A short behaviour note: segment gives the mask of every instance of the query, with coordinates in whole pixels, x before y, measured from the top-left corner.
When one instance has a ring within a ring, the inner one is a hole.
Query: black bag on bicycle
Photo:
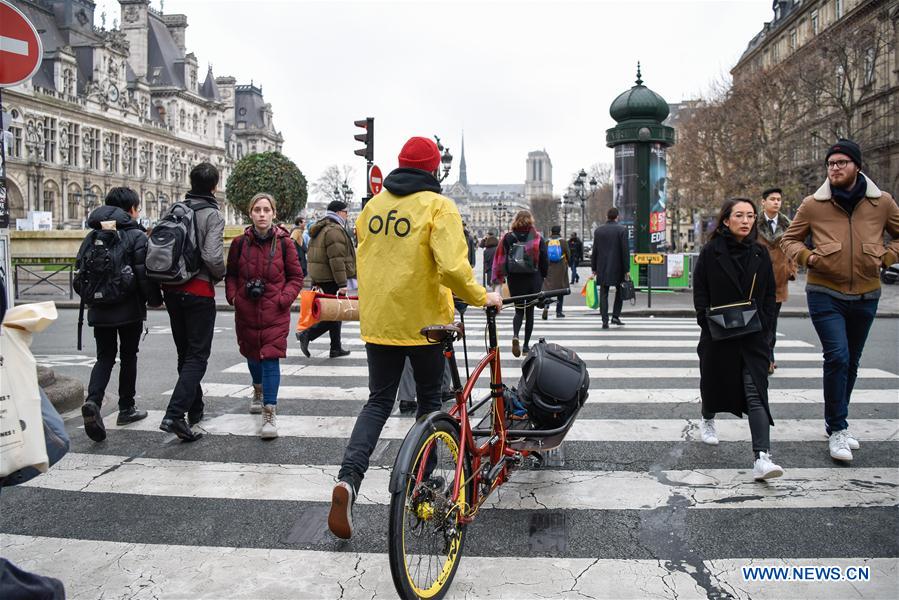
[[[547,343],[542,339],[530,349],[522,365],[522,375],[517,386],[519,395],[527,409],[529,418],[537,429],[553,429],[563,426],[568,420],[584,403],[588,395],[589,379],[586,363],[573,351],[554,343]]]

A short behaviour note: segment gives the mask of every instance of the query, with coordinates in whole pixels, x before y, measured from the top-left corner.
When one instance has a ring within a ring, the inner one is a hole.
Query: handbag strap
[[[757,274],[754,274],[753,277],[751,287],[748,298],[748,300],[751,300],[754,291],[754,287],[756,279]]]

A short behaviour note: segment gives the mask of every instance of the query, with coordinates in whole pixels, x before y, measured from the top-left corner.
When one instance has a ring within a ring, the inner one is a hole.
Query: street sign
[[[374,195],[378,194],[382,190],[383,184],[383,180],[382,173],[380,169],[376,164],[371,169],[369,177],[371,194]]]
[[[634,262],[637,264],[664,264],[664,255],[655,253],[641,253],[639,254],[634,254]]]
[[[24,14],[5,0],[0,0],[0,87],[11,87],[26,81],[31,78],[40,66],[42,58],[42,44],[37,31],[33,25]]]

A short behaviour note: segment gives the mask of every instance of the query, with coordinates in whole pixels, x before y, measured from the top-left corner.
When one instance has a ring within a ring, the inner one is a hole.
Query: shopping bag
[[[300,316],[297,323],[296,330],[297,334],[315,325],[318,321],[313,315],[313,307],[316,297],[316,290],[302,290],[300,293]]]
[[[0,327],[0,426],[0,478],[23,468],[32,467],[43,473],[49,468],[41,410],[41,399],[38,383],[35,360],[30,349],[32,333],[42,331],[58,318],[54,302],[45,302],[18,306],[8,310]]]
[[[599,308],[599,296],[595,279],[590,278],[587,282],[585,286],[586,291],[585,296],[585,302],[587,307],[593,309]]]

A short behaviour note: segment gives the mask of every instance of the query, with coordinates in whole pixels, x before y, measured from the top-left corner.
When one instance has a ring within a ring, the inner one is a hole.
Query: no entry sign
[[[370,171],[370,188],[373,195],[379,194],[383,187],[383,179],[381,169],[375,164]]]
[[[24,14],[5,0],[0,0],[0,87],[10,87],[26,81],[31,78],[40,66],[42,58],[42,46],[40,38],[33,24],[26,18]]]

